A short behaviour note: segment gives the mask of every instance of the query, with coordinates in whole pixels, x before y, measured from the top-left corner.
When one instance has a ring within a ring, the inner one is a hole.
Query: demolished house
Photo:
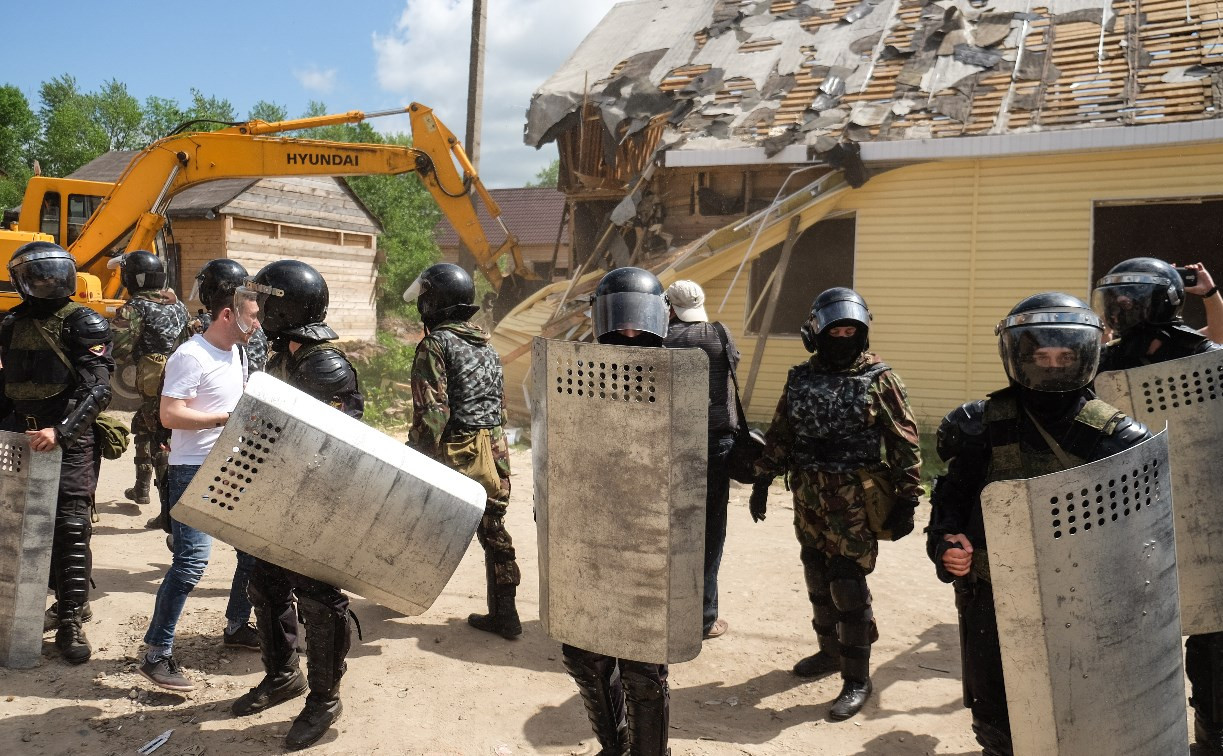
[[[797,334],[813,296],[829,286],[854,286],[875,313],[870,343],[905,379],[916,414],[928,425],[959,404],[1005,384],[992,328],[1022,296],[1054,288],[1086,298],[1093,280],[1122,258],[1146,254],[1223,271],[1223,23],[1215,0],[1053,0],[824,0],[759,2],[642,0],[616,5],[532,99],[524,138],[529,145],[557,144],[572,241],[571,279],[535,293],[499,323],[493,340],[505,363],[509,410],[523,417],[532,337],[589,339],[588,299],[604,270],[629,264],[649,268],[666,284],[683,277],[703,285],[711,317],[726,323],[744,356],[739,376],[750,420],[768,421],[790,367],[808,357]]]

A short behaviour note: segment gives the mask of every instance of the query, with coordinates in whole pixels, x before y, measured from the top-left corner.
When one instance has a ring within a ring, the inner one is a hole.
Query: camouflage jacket
[[[809,439],[819,435],[819,428],[805,427],[822,415],[837,416],[836,425],[856,440],[860,436],[884,447],[862,467],[878,467],[880,462],[886,462],[898,498],[915,500],[921,496],[919,431],[909,407],[905,388],[899,377],[873,354],[865,353],[850,369],[842,373],[847,387],[856,379],[869,382],[864,396],[856,396],[856,391],[839,391],[829,399],[844,402],[846,406],[794,406],[795,397],[811,396],[813,387],[826,385],[839,374],[824,368],[817,356],[792,369],[766,436],[766,450],[757,464],[757,472],[763,477],[771,478],[803,469],[821,469],[820,461],[808,459],[813,453]],[[831,472],[843,473],[839,459],[830,468]],[[810,386],[796,385],[808,381]],[[830,421],[825,426],[835,427]]]
[[[474,323],[450,321],[435,327],[417,346],[412,369],[413,419],[408,442],[414,449],[438,459],[447,431],[497,427],[504,424],[502,367],[498,356],[489,343],[489,335]]]
[[[118,362],[130,361],[134,362],[148,354],[169,355],[190,336],[188,328],[189,313],[181,302],[167,302],[157,290],[140,291],[118,310],[111,322],[113,338],[113,355]]]

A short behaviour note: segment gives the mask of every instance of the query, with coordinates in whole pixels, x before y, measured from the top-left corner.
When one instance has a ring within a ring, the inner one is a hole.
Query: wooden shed
[[[514,188],[491,189],[490,193],[502,212],[502,221],[516,235],[525,260],[543,280],[550,280],[553,275],[566,275],[570,269],[570,252],[569,215],[564,194],[550,187],[518,187]],[[442,261],[459,264],[469,270],[474,269],[474,260],[463,250],[459,237],[447,218],[443,217],[435,228],[435,238],[442,254]],[[477,203],[478,218],[491,247],[495,249],[504,243],[506,236],[502,227],[488,213],[483,203]]]
[[[253,274],[272,260],[297,259],[313,265],[327,279],[330,296],[328,323],[346,340],[374,339],[376,324],[377,239],[383,228],[341,177],[274,177],[257,180],[233,179],[213,181],[183,191],[172,199],[167,212],[171,228],[169,249],[164,250],[177,277],[173,284],[182,297],[190,295],[194,275],[209,260],[226,256],[237,261]],[[136,153],[116,151],[99,156],[69,177],[114,182]],[[199,302],[187,301],[189,309],[199,308]]]
[[[506,364],[510,410],[524,417],[530,337],[589,338],[583,299],[606,268],[630,263],[653,269],[664,283],[688,277],[705,287],[710,316],[727,324],[742,350],[747,412],[753,421],[769,420],[790,366],[807,358],[797,333],[815,294],[830,286],[853,286],[866,297],[874,314],[870,343],[905,379],[916,414],[930,425],[958,404],[1005,385],[992,329],[1018,299],[1040,290],[1061,290],[1086,298],[1094,280],[1121,259],[1142,254],[1223,270],[1223,52],[1219,11],[1209,2],[994,2],[987,7],[944,0],[777,2],[745,6],[724,0],[696,0],[686,4],[628,3],[618,4],[535,96],[528,116],[527,143],[557,142],[561,159],[561,186],[574,206],[575,278],[540,292],[500,322],[493,339]],[[1200,325],[1201,303],[1191,302],[1186,315]],[[611,208],[613,225],[598,222]]]

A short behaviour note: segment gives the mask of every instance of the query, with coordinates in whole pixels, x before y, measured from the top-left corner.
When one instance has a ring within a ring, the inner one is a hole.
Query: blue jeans
[[[175,628],[188,596],[203,576],[211,552],[212,538],[207,534],[170,518],[173,540],[172,563],[158,590],[153,615],[144,639],[145,644],[159,646],[172,646]],[[246,585],[255,558],[238,551],[238,565],[235,571],[226,617],[233,621],[246,622],[249,618],[252,606],[246,596]],[[199,469],[199,465],[170,465],[167,471],[167,484],[170,507],[176,504]]]
[[[704,574],[703,615],[703,631],[708,632],[718,617],[718,576],[726,534],[730,478],[726,464],[733,445],[733,435],[710,439],[708,455]]]

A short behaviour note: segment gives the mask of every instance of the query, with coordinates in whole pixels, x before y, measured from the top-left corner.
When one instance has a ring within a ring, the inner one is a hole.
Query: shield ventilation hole
[[[1142,383],[1143,398],[1145,402],[1144,409],[1148,414],[1202,403],[1218,399],[1221,393],[1219,386],[1221,369],[1203,368],[1182,373],[1171,374]]]
[[[562,395],[638,404],[651,404],[657,402],[657,388],[654,365],[611,363],[603,361],[558,359],[554,367],[556,392]]]
[[[6,443],[0,443],[0,472],[9,473],[21,473],[23,466],[24,449],[20,446]]]
[[[1119,522],[1131,515],[1157,503],[1159,498],[1159,478],[1158,461],[1154,460],[1106,481],[1095,485],[1094,490],[1083,488],[1078,491],[1070,491],[1062,496],[1054,496],[1049,499],[1052,534],[1055,539],[1078,535],[1109,524]]]
[[[238,440],[239,445],[232,448],[236,455],[228,457],[208,487],[209,501],[231,512],[238,503],[247,485],[251,484],[261,465],[266,462],[265,454],[270,451],[283,428],[267,421],[260,429],[257,437],[252,430],[250,435],[240,436]]]

